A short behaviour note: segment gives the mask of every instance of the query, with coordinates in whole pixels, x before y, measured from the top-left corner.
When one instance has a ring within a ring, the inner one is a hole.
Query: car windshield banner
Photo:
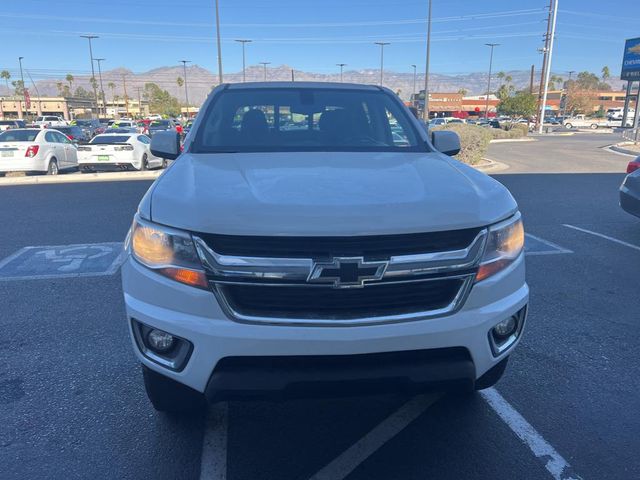
[[[621,80],[640,80],[640,38],[626,40],[625,48],[622,65]]]

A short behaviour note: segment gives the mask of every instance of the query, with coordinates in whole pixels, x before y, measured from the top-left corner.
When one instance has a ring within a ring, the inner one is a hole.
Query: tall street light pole
[[[490,59],[488,79],[488,85],[486,95],[486,99],[485,118],[488,118],[489,102],[489,98],[491,86],[492,64],[494,47],[498,46],[501,44],[493,43],[486,43],[485,45],[490,47],[491,51],[490,55]]]
[[[181,63],[183,63],[184,80],[185,94],[185,98],[187,113],[187,118],[189,118],[189,103],[188,97],[187,76],[187,72],[186,67],[187,63],[191,63],[190,61],[186,60],[181,60]]]
[[[415,107],[415,103],[416,87],[416,83],[417,73],[416,75],[417,69],[417,65],[413,64],[411,66],[413,69],[413,84],[412,99],[412,103]]]
[[[94,94],[94,98],[96,105],[97,110],[97,91],[95,83],[95,79],[94,60],[92,52],[92,39],[96,39],[100,37],[93,35],[81,35],[80,38],[86,38],[89,44],[90,58],[91,65],[92,79],[91,83],[93,88]]]
[[[428,122],[429,118],[429,80],[430,58],[431,29],[432,19],[432,0],[429,0],[428,5],[427,33],[426,56],[425,79],[424,89],[425,95],[424,101],[423,118],[424,122]]]
[[[20,55],[19,60],[20,70],[22,86],[22,90],[23,100],[25,105],[25,109],[27,109],[26,92],[25,87],[23,70],[22,61],[25,58],[21,56]]]
[[[375,44],[380,46],[381,55],[380,60],[380,86],[384,85],[383,84],[383,75],[384,55],[384,46],[391,44],[388,42],[374,42]]]
[[[236,39],[235,41],[242,44],[242,61],[243,67],[242,71],[243,77],[243,82],[246,82],[246,67],[245,58],[246,60],[245,53],[245,45],[252,42],[252,40],[244,39]]]
[[[101,96],[103,104],[103,111],[106,118],[106,100],[104,91],[103,82],[101,71],[101,62],[107,60],[103,58],[94,58],[95,62],[97,62],[99,75],[99,79],[101,92]]]
[[[221,50],[221,39],[220,32],[219,9],[219,0],[215,0],[216,29],[217,41],[218,65],[218,70],[219,84],[223,83],[222,59]]]
[[[261,66],[262,64],[264,68],[264,80],[266,83],[267,77],[267,65],[271,64],[271,62],[260,62]]]
[[[335,64],[340,67],[340,81],[342,84],[343,80],[343,68],[348,64],[344,63],[337,63],[339,64]]]

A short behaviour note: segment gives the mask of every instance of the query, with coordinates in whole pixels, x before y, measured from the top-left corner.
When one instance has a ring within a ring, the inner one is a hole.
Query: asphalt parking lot
[[[532,296],[526,336],[512,357],[505,377],[494,389],[469,397],[434,394],[411,398],[396,395],[281,402],[233,402],[214,406],[204,415],[176,419],[154,412],[144,393],[141,376],[127,333],[117,264],[118,254],[137,204],[151,182],[141,181],[11,186],[0,187],[0,326],[3,330],[0,353],[0,466],[2,479],[46,478],[261,479],[539,479],[640,479],[640,441],[639,322],[640,220],[619,210],[617,193],[628,158],[599,148],[613,141],[610,135],[580,134],[572,136],[539,137],[535,142],[492,145],[489,156],[512,167],[494,176],[511,190],[520,205],[527,231],[527,274]],[[45,264],[64,257],[81,263],[93,255],[102,265],[88,275],[50,275]]]

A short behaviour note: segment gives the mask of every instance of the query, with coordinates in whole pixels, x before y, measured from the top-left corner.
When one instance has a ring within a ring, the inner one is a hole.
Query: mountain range
[[[185,78],[183,66],[167,66],[136,74],[127,68],[119,68],[102,72],[102,78],[106,97],[109,101],[115,95],[123,97],[125,93],[125,84],[129,98],[138,98],[138,89],[143,90],[145,82],[154,82],[185,103],[185,86],[179,87],[177,81],[178,77]],[[481,95],[487,90],[488,72],[474,72],[465,74],[449,75],[434,73],[430,75],[430,92],[457,92],[462,88],[470,95]],[[217,83],[217,74],[197,65],[187,67],[186,74],[188,89],[189,103],[196,106],[202,103],[210,91]],[[287,81],[292,79],[292,70],[295,81],[340,82],[340,71],[328,74],[295,70],[285,64],[267,69],[267,81]],[[414,73],[393,72],[384,70],[384,85],[399,93],[406,101],[414,90]],[[345,82],[372,84],[378,84],[380,79],[380,69],[345,70],[342,77]],[[37,91],[28,81],[27,85],[33,99],[38,93],[42,96],[51,96],[58,95],[58,84],[69,85],[64,78],[36,81]],[[515,70],[503,72],[512,78],[511,84],[518,90],[528,88],[530,80],[530,70]],[[246,81],[262,81],[265,75],[263,66],[253,65],[246,68]],[[77,76],[72,83],[72,91],[80,86],[87,90],[91,89],[89,80],[91,76]],[[224,74],[224,81],[229,83],[242,82],[242,71]],[[424,89],[424,74],[416,74],[416,90]],[[624,82],[609,78],[608,82],[614,90],[621,90]],[[494,72],[492,76],[492,90],[496,89],[501,80],[497,79]],[[0,95],[7,95],[7,88],[0,83]],[[537,69],[534,78],[534,85],[539,83],[540,73]],[[565,79],[569,76],[563,72],[553,73]]]

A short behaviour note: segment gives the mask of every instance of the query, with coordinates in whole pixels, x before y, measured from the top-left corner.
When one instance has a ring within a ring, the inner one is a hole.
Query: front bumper
[[[225,391],[231,398],[236,394],[275,390],[289,386],[329,381],[332,374],[339,381],[358,379],[368,385],[381,377],[398,379],[403,384],[471,384],[508,355],[519,340],[497,357],[493,355],[488,338],[489,332],[494,325],[527,306],[529,290],[524,277],[524,256],[502,272],[474,286],[461,310],[452,315],[400,323],[359,326],[297,326],[245,324],[230,320],[221,309],[212,292],[185,286],[157,274],[128,257],[122,269],[126,309],[130,327],[132,319],[188,340],[194,346],[186,367],[180,371],[170,371],[142,355],[133,339],[134,350],[143,364],[214,399],[217,392]],[[384,357],[374,357],[375,368],[341,368],[339,366],[360,365],[359,357],[393,352],[397,355],[387,364]],[[315,362],[314,368],[305,375],[304,362]],[[407,360],[404,355],[418,355],[418,360]],[[338,368],[325,369],[327,362]],[[341,370],[355,375],[340,375]]]

